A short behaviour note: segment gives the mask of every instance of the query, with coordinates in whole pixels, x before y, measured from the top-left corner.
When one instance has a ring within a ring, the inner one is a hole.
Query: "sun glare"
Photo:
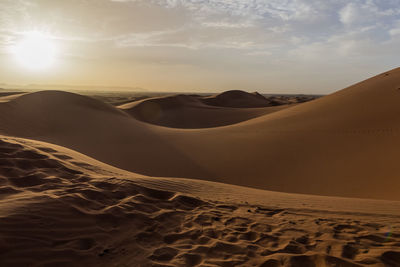
[[[44,70],[48,68],[53,65],[56,57],[57,51],[56,47],[54,43],[49,37],[44,34],[40,32],[33,31],[31,32],[25,33],[23,38],[14,48],[14,53],[18,62],[24,67],[31,70]]]

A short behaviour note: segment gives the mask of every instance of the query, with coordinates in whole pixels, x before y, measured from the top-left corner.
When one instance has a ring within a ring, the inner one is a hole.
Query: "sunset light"
[[[13,50],[16,58],[20,65],[28,69],[33,70],[45,70],[54,64],[57,52],[56,46],[48,36],[40,32],[33,31],[24,34],[24,36],[20,42],[16,44]]]
[[[252,267],[313,267],[400,266],[400,0],[0,0],[0,266],[85,266]]]

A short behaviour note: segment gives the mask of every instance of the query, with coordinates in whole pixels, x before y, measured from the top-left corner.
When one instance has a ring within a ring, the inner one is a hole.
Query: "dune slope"
[[[42,142],[10,137],[0,136],[0,264],[6,266],[264,266],[361,266],[365,264],[372,266],[394,266],[400,261],[399,202],[365,201],[354,199],[340,199],[277,193],[193,180],[144,177],[115,168],[68,149]],[[224,196],[224,202],[218,201],[220,195]],[[264,201],[265,205],[257,204],[257,201]],[[341,211],[343,203],[347,212]],[[250,202],[243,203],[243,198]]]
[[[358,197],[390,199],[400,199],[398,192],[400,181],[397,176],[400,171],[400,148],[399,128],[400,122],[400,92],[399,87],[400,69],[395,69],[357,84],[331,95],[240,123],[223,127],[199,129],[172,129],[140,122],[121,110],[83,97],[61,92],[42,92],[26,95],[0,104],[0,133],[37,139],[71,148],[114,166],[146,175],[195,178],[280,191]]]
[[[169,176],[171,166],[183,165],[189,170],[196,169],[205,176],[211,176],[200,170],[201,168],[184,154],[164,139],[162,135],[156,131],[153,126],[136,120],[126,113],[112,106],[88,97],[60,91],[44,91],[24,95],[0,104],[0,132],[13,136],[27,137],[37,140],[45,141],[73,149],[112,165],[145,174],[149,169],[153,169],[160,173],[165,173]],[[189,174],[184,169],[182,173]],[[151,160],[154,155],[156,161]]]
[[[400,117],[396,114],[400,114],[400,92],[399,88],[400,76],[400,69],[396,69],[347,88],[332,95],[232,126],[187,133],[177,141],[181,147],[188,147],[195,159],[223,181],[238,184],[243,184],[275,190],[318,194],[399,199],[397,189],[400,185],[400,180],[395,177],[400,170],[396,159],[400,157]],[[200,144],[191,140],[203,140]]]

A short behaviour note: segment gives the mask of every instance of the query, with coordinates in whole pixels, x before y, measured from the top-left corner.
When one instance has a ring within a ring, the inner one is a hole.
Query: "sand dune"
[[[160,127],[140,122],[121,110],[90,98],[64,92],[48,91],[28,94],[0,104],[0,133],[31,138],[61,145],[78,151],[114,166],[145,175],[196,178],[280,191],[328,195],[390,199],[399,199],[398,189],[400,185],[397,175],[400,171],[398,160],[400,153],[399,128],[400,122],[398,101],[400,97],[399,89],[400,69],[395,69],[325,97],[240,123],[223,127],[185,130]]]
[[[188,179],[144,177],[115,168],[65,148],[37,141],[0,136],[0,263],[5,266],[263,266],[396,266],[400,261],[399,202],[333,198],[279,193]]]
[[[210,105],[218,106],[222,107],[245,108],[265,107],[270,106],[277,103],[272,103],[263,96],[256,92],[252,93],[248,93],[243,91],[237,90],[228,91],[209,97],[205,97],[202,99],[203,103]]]
[[[234,124],[243,121],[280,110],[288,107],[289,105],[272,106],[269,101],[260,95],[249,99],[240,94],[238,99],[225,97],[225,95],[218,95],[214,97],[205,97],[207,98],[185,95],[176,95],[146,99],[129,103],[119,106],[119,108],[141,121],[163,126],[177,128],[203,128],[216,127]],[[224,105],[237,106],[241,105],[247,108],[243,108],[225,107]],[[244,93],[252,96],[254,94]]]

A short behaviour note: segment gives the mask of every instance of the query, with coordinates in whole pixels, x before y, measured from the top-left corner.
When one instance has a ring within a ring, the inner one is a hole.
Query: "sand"
[[[226,126],[196,129],[179,129],[146,123],[136,119],[123,110],[85,96],[59,91],[45,91],[27,94],[0,104],[0,133],[43,141],[67,147],[116,167],[149,176],[193,178],[285,192],[352,197],[400,200],[398,190],[400,186],[399,173],[400,144],[399,131],[400,93],[398,82],[400,78],[400,69],[395,69],[362,82],[328,96]],[[204,111],[203,121],[212,120],[214,112]],[[198,108],[196,114],[201,116]]]
[[[3,266],[261,266],[382,266],[396,266],[400,261],[400,202],[334,198],[280,193],[189,179],[155,178],[138,175],[115,168],[68,149],[41,142],[2,136],[0,144],[1,157],[0,218],[0,261]]]
[[[143,100],[116,107],[86,96],[60,91],[47,91],[0,97],[0,266],[400,266],[400,204],[398,175],[400,108],[400,69],[395,69],[349,87],[334,94],[305,103],[279,106],[259,106],[260,95],[228,93],[227,101],[209,103],[192,96],[172,96]],[[165,115],[161,121],[140,119],[140,106],[154,103]],[[174,119],[183,112],[187,112],[187,117]],[[208,99],[220,99],[222,94]]]
[[[175,128],[206,128],[217,127],[234,124],[287,108],[292,104],[287,101],[282,103],[273,102],[260,95],[256,95],[239,91],[230,91],[223,94],[207,97],[202,97],[186,95],[174,95],[147,99],[124,104],[117,107],[139,120],[157,125]]]

